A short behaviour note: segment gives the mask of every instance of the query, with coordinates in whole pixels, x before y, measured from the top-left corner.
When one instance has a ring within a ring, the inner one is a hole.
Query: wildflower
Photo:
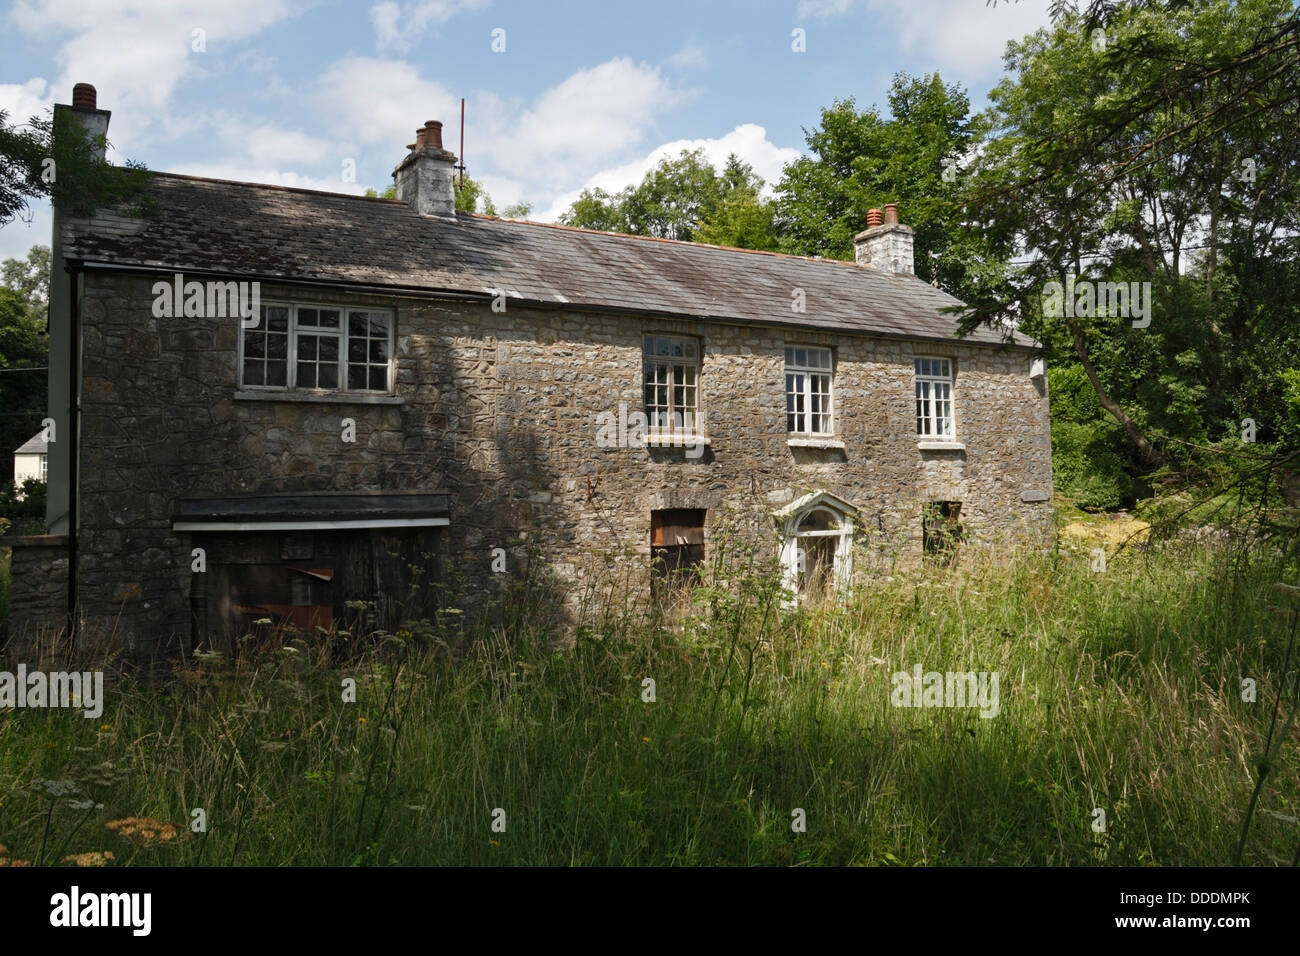
[[[80,867],[103,867],[109,861],[114,859],[114,854],[110,851],[90,851],[85,853],[67,855],[63,858],[63,862],[68,862]]]
[[[490,845],[495,846],[500,846],[500,845],[499,841],[494,840],[490,840]]]
[[[53,780],[39,779],[33,782],[31,789],[35,792],[43,794],[55,799],[67,796],[81,794],[82,787],[74,780]]]
[[[363,716],[362,716],[360,717],[359,718],[359,723],[364,724],[368,723],[367,722],[367,718]]]
[[[105,824],[106,828],[140,847],[152,847],[176,841],[182,841],[192,839],[192,833],[174,824],[146,817],[130,817],[111,821]]]
[[[650,742],[651,738],[647,736],[643,736],[642,739],[643,742]]]

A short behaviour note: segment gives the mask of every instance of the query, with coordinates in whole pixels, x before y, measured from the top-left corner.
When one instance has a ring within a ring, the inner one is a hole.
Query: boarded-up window
[[[950,565],[955,554],[956,545],[962,540],[963,531],[960,521],[961,502],[938,501],[927,503],[923,511],[923,548],[925,555],[936,563],[945,566]]]
[[[437,528],[269,532],[194,533],[193,544],[206,550],[207,569],[191,575],[191,608],[194,619],[192,645],[232,650],[238,637],[259,632],[256,621],[269,618],[275,628],[291,626],[311,634],[339,629],[361,638],[377,629],[394,632],[403,620],[429,618],[436,607],[436,584],[439,579]]]
[[[237,615],[243,633],[252,633],[255,620],[268,617],[276,624],[288,623],[305,631],[314,632],[317,627],[329,630],[333,624],[333,582],[335,573],[333,568],[312,568],[287,565],[232,565],[227,572],[227,583],[232,593],[233,613]]]
[[[689,585],[698,581],[698,570],[704,559],[704,531],[705,509],[666,509],[651,511],[651,524],[652,594],[659,594],[665,587],[672,588]]]

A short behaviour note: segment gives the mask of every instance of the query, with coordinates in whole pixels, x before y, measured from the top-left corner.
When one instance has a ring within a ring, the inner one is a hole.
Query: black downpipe
[[[72,647],[76,647],[78,636],[77,596],[78,544],[77,512],[78,496],[79,399],[81,358],[80,337],[80,310],[79,265],[70,265],[69,269],[70,277],[70,347],[68,440],[69,444],[68,561],[67,611],[69,640]]]

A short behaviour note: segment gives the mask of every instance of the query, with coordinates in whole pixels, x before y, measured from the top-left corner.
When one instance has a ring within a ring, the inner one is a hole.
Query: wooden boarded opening
[[[237,637],[260,632],[256,621],[269,619],[276,630],[291,627],[314,635],[342,628],[359,637],[378,629],[394,632],[403,620],[431,618],[436,608],[434,585],[440,580],[439,528],[409,528],[264,532],[194,533],[193,544],[206,550],[207,571],[191,574],[192,646],[233,651]]]
[[[656,596],[698,583],[700,567],[704,559],[704,526],[706,511],[702,509],[664,509],[651,511],[651,575],[652,595]]]

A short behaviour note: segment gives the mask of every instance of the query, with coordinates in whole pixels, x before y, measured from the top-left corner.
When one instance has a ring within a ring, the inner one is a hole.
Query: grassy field
[[[0,857],[33,864],[496,864],[1188,865],[1233,863],[1273,720],[1270,766],[1247,830],[1243,862],[1264,867],[1291,863],[1300,837],[1300,756],[1292,714],[1297,655],[1287,658],[1294,600],[1273,582],[1295,579],[1257,554],[1246,567],[1196,545],[1157,545],[1113,557],[1103,574],[1091,571],[1085,551],[1028,557],[1002,567],[963,553],[961,567],[903,572],[830,611],[784,612],[768,579],[735,567],[678,622],[618,620],[582,628],[566,651],[522,621],[449,655],[441,624],[413,625],[344,663],[303,638],[239,657],[189,660],[164,682],[114,681],[102,718],[86,719],[79,710],[0,710]],[[998,672],[998,715],[985,718],[976,708],[892,706],[894,672],[925,670]],[[1256,700],[1243,701],[1242,678],[1255,680]],[[356,680],[356,702],[345,702],[345,677]]]

